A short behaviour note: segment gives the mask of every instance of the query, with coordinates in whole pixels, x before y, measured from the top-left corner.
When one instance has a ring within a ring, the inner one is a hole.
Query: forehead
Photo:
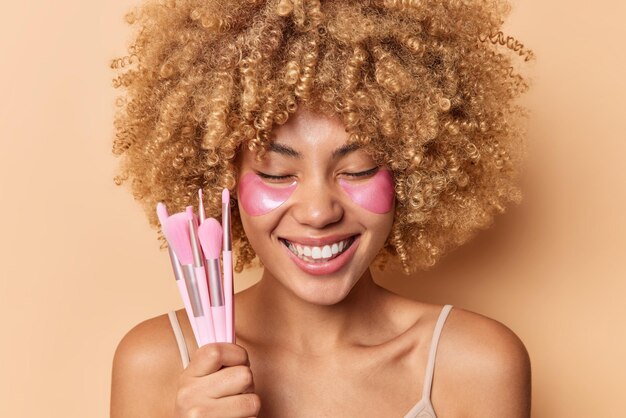
[[[302,108],[299,108],[284,124],[275,126],[272,132],[263,157],[259,158],[254,151],[249,150],[247,146],[243,146],[237,158],[237,165],[243,164],[268,163],[275,161],[285,161],[301,164],[306,162],[333,163],[341,161],[343,157],[351,156],[351,161],[366,161],[370,163],[372,158],[368,149],[357,144],[348,142],[349,136],[341,119],[338,115],[330,115]]]
[[[340,118],[335,115],[331,116],[303,109],[300,109],[290,117],[285,124],[275,127],[272,133],[272,138],[275,143],[280,144],[288,144],[294,147],[312,147],[332,146],[337,147],[346,143],[349,137]]]

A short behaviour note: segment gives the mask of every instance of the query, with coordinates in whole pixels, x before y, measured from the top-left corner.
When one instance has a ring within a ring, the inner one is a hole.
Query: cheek
[[[393,178],[389,170],[384,169],[378,171],[374,177],[365,183],[357,184],[352,184],[342,179],[339,182],[341,186],[354,202],[368,211],[378,214],[384,214],[392,211],[395,194]]]
[[[295,182],[286,187],[271,187],[265,184],[259,176],[253,173],[246,173],[240,180],[238,187],[238,198],[245,212],[251,216],[258,216],[266,214],[282,205],[290,196],[296,188],[297,183]]]

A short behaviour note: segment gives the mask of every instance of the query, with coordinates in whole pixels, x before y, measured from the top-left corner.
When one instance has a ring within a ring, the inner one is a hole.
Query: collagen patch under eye
[[[291,195],[295,189],[297,185],[295,181],[287,187],[272,187],[267,185],[263,181],[257,174],[250,172],[241,177],[238,189],[238,195],[244,211],[251,216],[260,216],[266,214],[282,205]]]
[[[371,212],[378,214],[385,214],[392,210],[395,196],[394,181],[390,171],[386,169],[380,169],[372,178],[365,182],[353,184],[346,180],[340,178],[339,183],[344,190],[356,204]]]

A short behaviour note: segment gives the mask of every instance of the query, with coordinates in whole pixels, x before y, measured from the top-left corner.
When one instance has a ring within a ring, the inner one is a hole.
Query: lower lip
[[[298,257],[286,246],[282,243],[279,244],[284,248],[288,255],[300,269],[307,273],[314,275],[326,275],[331,274],[339,270],[350,261],[357,248],[360,241],[360,235],[358,235],[350,247],[340,255],[328,261],[322,262],[310,263]]]

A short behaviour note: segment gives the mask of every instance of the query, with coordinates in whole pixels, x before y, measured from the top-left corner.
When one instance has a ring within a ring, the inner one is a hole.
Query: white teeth
[[[333,258],[344,251],[352,238],[338,242],[331,245],[325,245],[322,247],[313,246],[311,247],[298,244],[294,244],[287,241],[288,247],[294,254],[303,259],[306,257],[315,260],[321,260]]]

